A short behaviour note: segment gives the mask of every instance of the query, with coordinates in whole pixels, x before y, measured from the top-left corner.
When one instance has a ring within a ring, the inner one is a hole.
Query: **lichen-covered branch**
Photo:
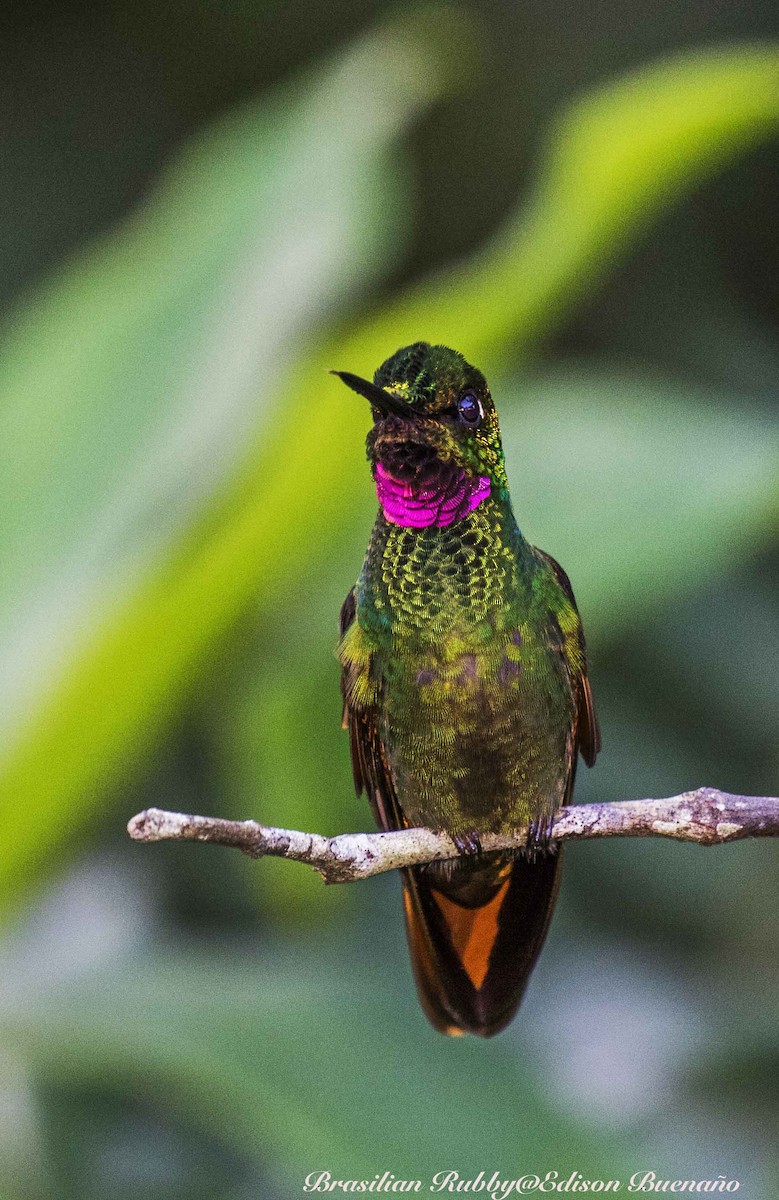
[[[207,842],[236,848],[252,857],[279,856],[310,865],[329,883],[354,881],[391,870],[459,856],[459,851],[448,835],[420,827],[395,832],[344,834],[334,837],[264,826],[252,820],[238,821],[176,813],[152,808],[134,816],[127,827],[131,837],[140,841],[178,840]],[[705,787],[665,799],[650,799],[562,808],[556,815],[551,836],[556,841],[612,837],[660,836],[703,845],[715,845],[748,838],[779,836],[779,798],[740,796]],[[489,834],[480,838],[483,851],[523,847],[528,830],[519,829],[509,834]]]

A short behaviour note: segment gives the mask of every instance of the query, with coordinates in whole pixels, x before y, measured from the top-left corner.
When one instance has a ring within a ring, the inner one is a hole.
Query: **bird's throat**
[[[391,475],[379,461],[375,469],[375,481],[378,498],[386,520],[392,524],[409,528],[446,527],[472,513],[490,494],[491,482],[488,476],[473,476],[457,468],[436,479],[417,484],[402,481]]]

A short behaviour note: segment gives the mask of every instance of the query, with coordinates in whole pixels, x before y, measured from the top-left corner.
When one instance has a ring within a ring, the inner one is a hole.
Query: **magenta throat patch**
[[[490,494],[491,484],[489,477],[474,477],[459,469],[444,482],[430,483],[417,488],[392,477],[379,461],[375,470],[375,479],[377,494],[386,519],[393,524],[409,528],[444,527],[462,519],[476,508]]]

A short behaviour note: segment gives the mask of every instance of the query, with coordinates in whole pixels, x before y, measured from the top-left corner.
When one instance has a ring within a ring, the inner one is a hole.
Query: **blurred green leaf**
[[[554,121],[532,194],[495,241],[465,266],[445,272],[416,287],[355,332],[347,344],[355,371],[373,370],[392,346],[420,339],[452,344],[494,376],[495,367],[530,351],[574,303],[594,289],[631,240],[664,210],[737,155],[779,132],[779,45],[765,43],[681,52],[658,63],[638,68],[585,94]]]
[[[2,348],[0,434],[13,453],[6,456],[0,481],[2,574],[0,596],[4,688],[0,703],[17,711],[42,669],[50,672],[63,643],[88,631],[90,616],[138,576],[155,552],[169,544],[244,454],[245,434],[273,414],[281,378],[298,356],[322,307],[338,310],[368,283],[399,237],[405,190],[396,160],[386,152],[401,127],[441,86],[427,60],[384,88],[364,87],[384,54],[388,69],[394,61],[394,39],[386,37],[361,44],[322,77],[234,114],[192,145],[133,221],[53,282],[7,329]],[[36,611],[36,594],[45,590],[47,612]]]
[[[194,144],[133,221],[50,284],[7,329],[0,358],[0,434],[13,453],[6,455],[0,482],[2,579],[0,583],[0,660],[4,682],[0,710],[7,743],[30,746],[25,720],[32,710],[38,717],[33,757],[11,758],[17,769],[8,815],[18,813],[22,791],[36,798],[3,850],[3,869],[19,882],[39,837],[26,822],[33,812],[58,838],[71,818],[68,799],[90,808],[95,770],[128,749],[125,739],[155,694],[140,662],[156,658],[161,677],[175,677],[179,638],[194,649],[200,616],[192,610],[180,631],[158,625],[159,609],[141,622],[153,641],[176,642],[176,650],[141,649],[121,635],[106,658],[97,648],[130,594],[137,597],[162,563],[169,564],[182,531],[244,456],[247,430],[275,424],[281,377],[300,353],[322,308],[335,314],[367,284],[402,236],[400,217],[407,188],[393,148],[399,130],[444,87],[435,38],[423,49],[416,23],[405,32],[395,25],[355,45],[323,73],[228,118]],[[57,679],[70,688],[86,743],[58,723],[52,689]],[[104,684],[82,677],[85,689],[67,669],[69,658],[99,669]],[[220,596],[230,587],[228,576],[214,582]]]
[[[779,500],[776,484],[776,464],[779,459],[779,422],[746,400],[699,391],[681,383],[632,375],[580,373],[567,371],[506,390],[515,397],[502,420],[514,509],[525,536],[559,558],[571,575],[588,631],[639,621],[650,609],[732,564],[736,546],[745,554],[774,530]]]
[[[631,75],[586,97],[559,122],[532,202],[495,245],[471,263],[416,288],[347,334],[306,351],[301,339],[297,367],[288,374],[285,403],[264,426],[249,464],[176,553],[159,557],[144,586],[128,586],[125,602],[105,603],[92,617],[92,635],[31,715],[5,760],[0,789],[7,839],[0,883],[7,890],[24,878],[28,863],[53,848],[66,829],[79,826],[97,793],[126,768],[132,751],[160,727],[220,636],[253,599],[264,608],[279,601],[289,589],[312,589],[332,543],[353,527],[353,498],[369,496],[369,480],[355,448],[367,418],[353,399],[321,373],[332,366],[368,371],[399,343],[421,337],[453,343],[488,369],[549,327],[562,309],[594,284],[631,236],[687,188],[779,126],[779,55],[774,48],[746,47],[693,53]],[[405,57],[402,72],[371,72],[388,88],[417,76]],[[365,83],[343,112],[372,111]],[[728,528],[737,531],[739,498],[727,514]],[[748,512],[754,501],[748,489],[738,494]],[[48,833],[44,847],[40,831],[43,820]]]
[[[426,1025],[406,978],[402,990],[386,971],[339,960],[344,946],[320,943],[305,943],[293,959],[277,946],[266,972],[245,957],[168,954],[163,960],[129,962],[121,973],[105,972],[6,1009],[0,1019],[5,1039],[26,1057],[40,1081],[67,1080],[71,1086],[110,1079],[117,1091],[129,1090],[170,1107],[262,1163],[277,1162],[288,1195],[299,1195],[303,1177],[312,1170],[330,1170],[335,1178],[368,1178],[387,1168],[398,1177],[429,1177],[433,1170],[523,1172],[554,1170],[618,1178],[620,1157],[611,1141],[586,1135],[547,1102],[527,1063],[505,1041],[444,1040]]]

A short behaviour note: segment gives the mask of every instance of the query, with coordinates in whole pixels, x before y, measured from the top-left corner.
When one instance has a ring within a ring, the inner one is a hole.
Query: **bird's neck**
[[[405,629],[418,638],[437,638],[454,626],[469,627],[489,616],[491,611],[513,602],[526,585],[532,571],[532,551],[517,527],[508,494],[504,489],[495,489],[459,521],[442,526],[431,524],[424,527],[403,526],[390,522],[380,509],[365,558],[358,590],[358,605],[361,623],[381,634]]]

